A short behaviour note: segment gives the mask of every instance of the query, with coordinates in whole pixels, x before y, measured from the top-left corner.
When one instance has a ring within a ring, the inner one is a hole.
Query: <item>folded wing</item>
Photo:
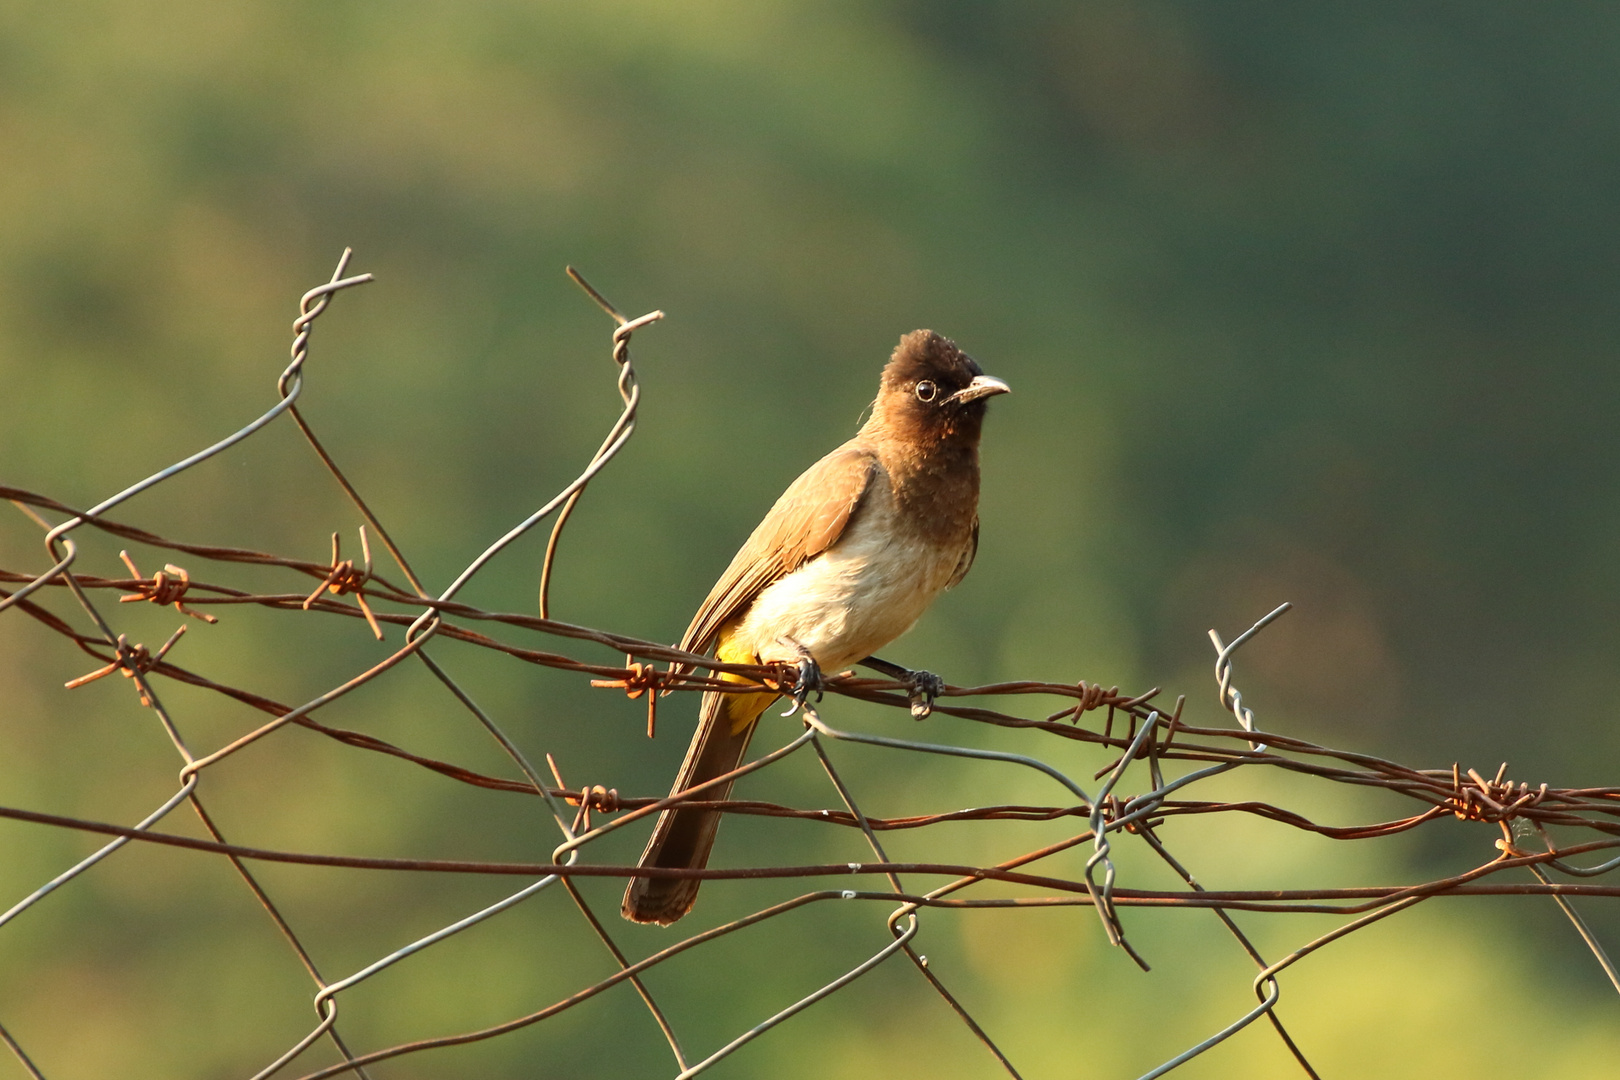
[[[798,478],[775,503],[713,587],[682,639],[681,648],[698,653],[708,653],[723,626],[744,612],[763,590],[834,545],[858,513],[864,498],[881,468],[874,453],[852,441],[822,459]]]

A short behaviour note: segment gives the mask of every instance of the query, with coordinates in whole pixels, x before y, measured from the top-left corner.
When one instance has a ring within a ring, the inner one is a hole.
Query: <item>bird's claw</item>
[[[911,714],[914,720],[922,720],[930,716],[935,699],[943,693],[946,685],[944,679],[934,673],[922,670],[914,670],[908,672],[903,681],[909,684],[910,690],[908,697]]]
[[[814,693],[819,704],[823,696],[824,682],[819,666],[811,655],[799,646],[800,658],[796,667],[797,675],[794,689],[791,695],[794,704],[781,716],[790,717],[806,706],[810,694]]]

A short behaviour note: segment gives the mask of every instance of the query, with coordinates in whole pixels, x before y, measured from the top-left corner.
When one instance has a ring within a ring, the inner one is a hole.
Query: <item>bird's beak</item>
[[[986,375],[981,375],[973,378],[969,384],[952,396],[950,400],[956,404],[964,404],[994,395],[1010,393],[1010,387],[1002,380]]]

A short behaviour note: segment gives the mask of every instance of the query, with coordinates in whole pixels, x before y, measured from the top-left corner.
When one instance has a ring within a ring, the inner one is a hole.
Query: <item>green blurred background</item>
[[[1013,386],[988,423],[979,563],[891,655],[963,683],[1025,676],[1187,692],[1190,719],[1218,723],[1206,629],[1235,633],[1285,598],[1298,608],[1239,656],[1238,679],[1266,727],[1427,767],[1467,766],[1567,786],[1619,783],[1620,595],[1614,290],[1620,265],[1620,12],[1608,5],[1179,2],[551,3],[10,3],[0,17],[0,480],[87,505],[227,433],[272,403],[298,295],[325,277],[345,244],[379,282],[339,298],[316,331],[303,408],[433,587],[577,472],[616,413],[606,320],[561,274],[572,262],[627,313],[669,313],[635,339],[646,404],[636,440],[590,491],[562,544],[555,615],[670,642],[763,509],[798,471],[853,430],[897,335],[920,325],[946,332]],[[309,982],[228,866],[181,851],[127,850],[0,932],[0,1017],[51,1077],[234,1077],[261,1068],[311,1023]],[[1473,1059],[1520,1076],[1606,1076],[1620,1057],[1614,994],[1550,901],[1504,898],[1428,903],[1310,958],[1286,977],[1281,1013],[1325,1076],[1425,1076]],[[919,948],[1029,1077],[1135,1077],[1246,1009],[1252,968],[1208,913],[1125,913],[1151,975],[1108,948],[1089,912],[929,914]],[[290,729],[210,772],[203,791],[230,839],[345,854],[537,859],[556,839],[534,799],[480,792]],[[173,790],[175,752],[120,678],[62,692],[88,661],[34,622],[0,616],[0,802],[104,820],[134,822]],[[346,994],[342,1029],[362,1049],[494,1023],[538,1008],[612,969],[565,897],[553,891]],[[715,1077],[991,1076],[995,1066],[909,967],[888,965],[714,1069]],[[535,759],[554,751],[568,780],[661,793],[684,749],[693,703],[666,702],[659,740],[644,740],[642,705],[560,674],[441,645],[436,652]],[[118,517],[169,535],[325,560],[329,533],[358,521],[285,422],[119,510]],[[813,909],[684,957],[648,978],[694,1054],[705,1053],[879,947],[882,910]],[[1494,829],[1449,822],[1395,841],[1334,845],[1249,820],[1167,826],[1169,846],[1212,888],[1409,882],[1490,858]],[[263,880],[334,979],[510,890],[510,882],[264,868]],[[670,1059],[640,1004],[623,988],[518,1035],[380,1066],[377,1077],[666,1076]],[[288,702],[315,696],[382,654],[353,624],[232,609],[186,636],[176,661]],[[321,718],[490,771],[511,772],[468,715],[413,665],[324,711]],[[877,815],[1056,797],[1018,772],[839,749],[840,768]],[[716,862],[861,858],[853,833],[738,819],[722,835]],[[1284,778],[1238,773],[1218,793],[1272,799],[1337,825],[1404,814],[1403,804]],[[86,837],[0,824],[0,902],[8,905],[94,846]],[[1062,827],[962,825],[893,840],[895,854],[992,861],[1064,834]],[[1177,1073],[1191,1078],[1299,1075],[1263,1023]],[[543,534],[498,559],[465,594],[490,608],[531,612]],[[258,721],[233,703],[164,687],[191,745],[214,749]],[[937,719],[927,737],[1041,753],[1079,776],[1104,764],[1101,754]],[[808,759],[757,778],[742,794],[816,806],[834,798]],[[692,929],[799,889],[708,886]],[[1276,956],[1333,925],[1313,916],[1241,918]],[[37,529],[14,513],[0,527],[0,566],[43,569]],[[830,722],[910,736],[902,715],[828,699]],[[173,630],[174,612],[113,605],[118,628],[153,644]],[[189,561],[198,578],[292,589],[286,578]],[[83,568],[120,577],[116,542],[86,538]],[[1170,885],[1164,871],[1125,851],[1123,883]],[[1611,948],[1620,938],[1615,904],[1585,904]],[[673,937],[614,923],[637,956]],[[639,834],[592,856],[633,859]],[[611,912],[616,886],[586,889]]]

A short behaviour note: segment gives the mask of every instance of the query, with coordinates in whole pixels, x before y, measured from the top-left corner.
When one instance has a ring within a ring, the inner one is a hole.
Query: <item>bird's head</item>
[[[948,441],[977,442],[989,397],[1011,391],[1005,382],[984,374],[979,365],[952,341],[930,330],[920,329],[903,336],[883,372],[879,394],[874,404],[871,424],[889,434],[927,445]]]

